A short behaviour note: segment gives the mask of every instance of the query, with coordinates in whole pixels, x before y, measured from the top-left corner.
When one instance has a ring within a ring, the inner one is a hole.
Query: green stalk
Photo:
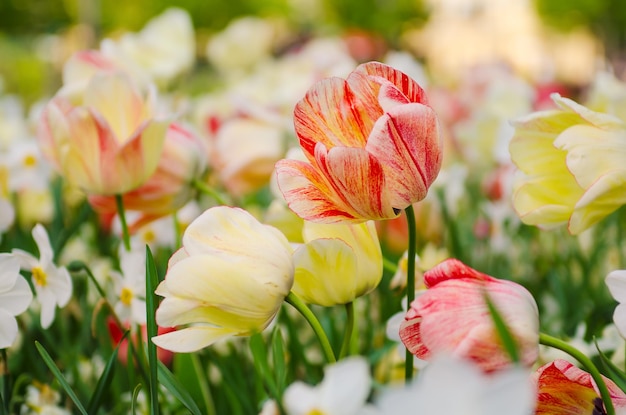
[[[406,286],[407,292],[407,307],[410,307],[415,297],[415,267],[416,245],[416,225],[414,209],[412,205],[409,205],[405,210],[407,221],[409,239],[408,244],[407,271],[407,282]],[[413,365],[414,356],[407,348],[406,352],[405,363],[405,381],[408,383],[413,377],[414,368]]]
[[[193,182],[193,186],[199,191],[208,195],[215,199],[216,202],[221,205],[229,205],[229,203],[223,198],[221,194],[214,189],[209,186],[201,180],[195,179]]]
[[[540,333],[539,338],[539,342],[544,345],[561,350],[573,357],[580,362],[591,375],[599,391],[605,407],[607,415],[615,415],[615,410],[607,387],[602,376],[592,360],[583,353],[569,344],[559,339],[543,333]]]
[[[122,235],[124,246],[127,252],[131,251],[130,244],[130,236],[125,216],[125,211],[123,203],[123,198],[121,194],[116,194],[115,196],[118,214],[120,218],[122,229]]]
[[[352,339],[352,335],[354,327],[355,320],[354,311],[354,302],[350,302],[345,304],[346,312],[347,313],[346,326],[342,346],[340,352],[339,359],[343,358],[350,354],[350,347]]]
[[[390,260],[386,258],[383,255],[383,268],[392,273],[394,273],[397,271],[398,267],[398,265]]]
[[[321,343],[322,349],[327,361],[330,363],[335,363],[336,359],[330,343],[319,321],[313,313],[299,297],[291,291],[285,299],[285,301],[294,307],[307,321],[312,328]]]

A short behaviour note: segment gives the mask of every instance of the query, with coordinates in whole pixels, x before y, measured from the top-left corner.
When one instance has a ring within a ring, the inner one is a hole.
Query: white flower
[[[65,267],[57,267],[53,261],[53,252],[48,235],[45,229],[41,224],[37,224],[32,230],[32,234],[38,248],[40,257],[38,258],[27,252],[19,249],[13,249],[13,253],[19,261],[22,269],[32,272],[32,282],[35,288],[36,295],[37,299],[41,306],[41,324],[42,328],[47,329],[52,323],[54,319],[57,306],[64,307],[70,300],[72,293],[72,282],[69,273]]]
[[[621,336],[626,338],[626,270],[616,270],[609,273],[605,281],[613,298],[619,303],[614,312],[613,317],[614,322]]]
[[[502,371],[494,375],[484,374],[479,367],[471,362],[445,356],[440,356],[435,359],[423,370],[418,378],[408,386],[389,389],[384,391],[377,401],[378,415],[413,414],[426,414],[437,413],[449,415],[527,415],[533,413],[536,396],[528,371],[518,368]]]
[[[145,295],[146,283],[145,260],[145,251],[135,250],[128,252],[121,248],[120,257],[120,263],[121,273],[114,271],[111,272],[116,294],[119,300],[115,303],[114,309],[120,320],[136,324],[142,325],[146,324],[146,306]]]
[[[42,414],[51,415],[70,415],[70,412],[66,409],[59,406],[60,398],[60,394],[48,385],[36,382],[32,385],[29,385],[26,390],[25,403],[21,408],[20,415],[38,415]]]
[[[0,349],[8,348],[13,344],[18,332],[18,326],[15,317],[25,311],[28,307],[32,300],[32,292],[27,282],[19,273],[20,269],[18,260],[10,254],[0,254]]]
[[[298,381],[292,384],[285,390],[283,402],[288,415],[303,415],[312,414],[335,415],[352,415],[361,414],[370,391],[371,383],[371,378],[367,362],[363,357],[358,356],[345,359],[326,367],[324,379],[318,386],[314,387]]]

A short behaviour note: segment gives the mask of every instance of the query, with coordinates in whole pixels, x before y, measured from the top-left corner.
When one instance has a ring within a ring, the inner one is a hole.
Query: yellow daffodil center
[[[35,284],[41,287],[43,287],[47,285],[47,275],[43,269],[39,266],[37,266],[32,269],[32,277]]]
[[[148,230],[144,232],[143,236],[144,242],[148,244],[154,242],[156,239],[156,235],[153,230]]]
[[[316,408],[312,409],[314,410],[309,411],[306,415],[325,415],[325,413],[320,410]]]
[[[130,306],[133,297],[133,293],[131,289],[125,287],[121,290],[120,297],[120,301],[127,306]]]
[[[24,167],[32,167],[36,166],[37,162],[37,158],[31,154],[27,154],[29,155],[25,155],[22,161]]]

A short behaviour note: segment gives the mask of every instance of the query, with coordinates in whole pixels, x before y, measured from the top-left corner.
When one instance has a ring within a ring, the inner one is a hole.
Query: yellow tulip
[[[330,306],[349,303],[355,299],[372,291],[379,283],[382,277],[382,254],[374,223],[370,221],[355,225],[329,224],[305,222],[303,232],[304,244],[294,252],[295,276],[293,291],[306,302],[324,306]]]
[[[578,234],[604,218],[626,202],[626,194],[623,190],[626,183],[626,168],[622,162],[626,157],[626,124],[614,116],[595,112],[555,93],[552,97],[559,109],[538,112],[513,122],[515,134],[510,144],[512,160],[521,172],[514,186],[513,203],[516,211],[524,223],[550,229],[566,223],[571,234]]]
[[[183,247],[174,254],[170,260],[164,281],[158,286],[156,293],[164,298],[156,312],[157,323],[163,327],[185,326],[178,330],[154,337],[153,342],[162,348],[176,352],[192,352],[210,345],[219,340],[233,336],[248,336],[260,331],[269,325],[292,287],[294,271],[292,259],[292,249],[285,236],[273,227],[261,224],[245,210],[223,206],[208,209],[188,226],[183,236]]]

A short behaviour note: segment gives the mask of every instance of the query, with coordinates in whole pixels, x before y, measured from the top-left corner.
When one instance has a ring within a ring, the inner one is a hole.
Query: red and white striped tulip
[[[409,351],[420,359],[429,360],[436,354],[445,353],[474,361],[486,372],[492,372],[512,365],[509,355],[502,343],[486,301],[486,295],[496,308],[516,342],[521,362],[524,366],[531,366],[538,358],[538,310],[534,298],[524,287],[511,281],[497,279],[477,271],[455,259],[447,259],[424,274],[424,283],[427,289],[412,302],[400,329],[400,338]]]
[[[156,169],[170,121],[155,119],[153,112],[152,95],[144,96],[126,73],[116,72],[99,72],[90,79],[78,103],[59,93],[48,103],[43,111],[38,136],[42,151],[69,183],[91,194],[111,195],[122,194],[135,189],[146,181]]]
[[[424,91],[416,82],[400,71],[378,62],[369,62],[359,66],[345,80],[337,77],[325,79],[316,83],[296,106],[294,113],[295,130],[308,161],[283,159],[276,164],[278,184],[290,208],[304,219],[323,223],[345,222],[359,222],[395,218],[403,209],[425,197],[430,186],[438,175],[442,159],[442,144],[436,114],[429,105]]]

